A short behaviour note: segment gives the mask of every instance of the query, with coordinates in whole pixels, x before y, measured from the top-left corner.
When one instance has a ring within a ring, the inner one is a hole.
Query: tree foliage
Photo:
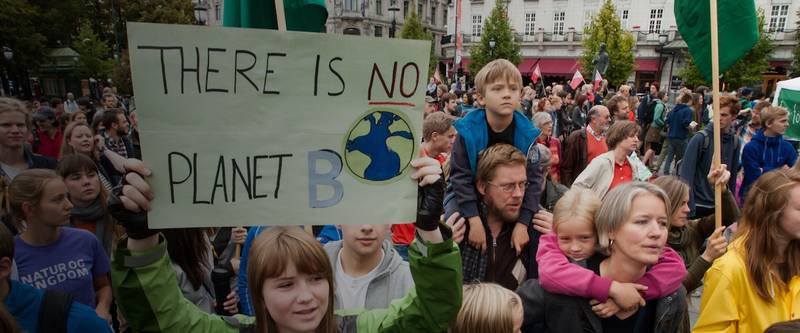
[[[487,19],[486,19],[481,38],[479,42],[472,45],[470,49],[470,63],[469,65],[470,73],[477,74],[480,69],[486,64],[496,59],[505,59],[517,65],[522,61],[521,52],[521,46],[516,40],[512,31],[504,2],[497,0],[495,6]],[[490,48],[490,42],[493,38],[495,42],[494,49]]]
[[[796,44],[793,53],[794,58],[790,68],[789,67],[789,72],[792,77],[796,77],[800,76],[800,33],[796,33],[795,38]],[[795,13],[798,17],[798,21],[796,21],[796,26],[800,28],[800,9]]]
[[[594,74],[594,67],[592,61],[599,51],[601,43],[605,43],[609,59],[609,64],[604,78],[608,80],[611,85],[620,85],[625,83],[634,69],[634,54],[633,49],[635,42],[632,35],[623,30],[614,6],[611,0],[605,0],[600,10],[589,25],[584,28],[583,51],[580,60],[583,76],[591,79]]]
[[[432,33],[428,32],[423,26],[415,10],[412,9],[410,14],[406,17],[400,34],[400,38],[405,39],[425,40],[430,41],[431,46],[430,53],[430,60],[428,70],[428,76],[433,75],[438,62],[438,58],[435,53],[435,44]]]
[[[720,79],[721,83],[726,84],[729,90],[747,86],[757,85],[763,81],[763,73],[769,69],[769,57],[775,47],[769,34],[764,30],[765,22],[765,16],[763,10],[758,9],[758,23],[760,38],[753,48],[724,72]],[[693,86],[704,85],[711,86],[711,82],[707,82],[696,67],[691,56],[686,54],[687,67],[678,74],[683,78],[684,82],[687,86]]]
[[[9,64],[4,59],[0,60],[9,71],[16,72],[20,70],[36,68],[43,58],[46,39],[42,34],[37,31],[39,24],[36,20],[36,7],[32,5],[26,0],[0,0],[0,43],[0,47],[4,46],[12,49],[13,53],[13,59]]]
[[[80,29],[76,41],[72,43],[72,48],[80,55],[78,65],[80,75],[84,77],[91,77],[101,79],[108,78],[114,65],[113,60],[109,58],[110,47],[103,41],[99,37],[92,29],[89,24],[84,24]]]

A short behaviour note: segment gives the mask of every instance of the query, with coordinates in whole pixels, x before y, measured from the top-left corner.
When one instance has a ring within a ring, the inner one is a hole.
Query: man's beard
[[[488,214],[498,217],[505,223],[509,223],[518,221],[519,216],[519,210],[515,213],[510,213],[502,209],[495,204],[493,200],[490,196],[486,196],[486,203]]]

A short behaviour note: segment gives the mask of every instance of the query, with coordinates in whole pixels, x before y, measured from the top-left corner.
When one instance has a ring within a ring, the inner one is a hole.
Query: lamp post
[[[206,25],[208,16],[208,11],[205,0],[198,0],[198,1],[195,6],[194,11],[197,25]]]
[[[657,51],[659,54],[659,61],[657,78],[658,82],[661,82],[662,71],[663,61],[663,50],[668,40],[668,36],[666,32],[663,32],[659,34],[658,39],[659,46],[657,47]]]
[[[5,96],[6,94],[13,95],[12,90],[12,85],[9,79],[8,75],[8,71],[9,65],[13,57],[13,51],[10,47],[4,46],[2,47],[3,53],[3,60],[4,58],[3,67],[3,81],[0,85],[0,90],[1,95]]]
[[[490,57],[493,61],[494,59],[494,54],[493,52],[496,45],[496,41],[494,37],[491,37],[489,41],[490,55]]]
[[[400,9],[396,4],[396,0],[392,0],[388,9],[392,14],[392,20],[389,32],[389,37],[391,38],[395,38],[396,32],[396,14]]]

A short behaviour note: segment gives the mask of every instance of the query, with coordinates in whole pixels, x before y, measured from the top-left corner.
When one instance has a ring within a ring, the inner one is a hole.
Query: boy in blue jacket
[[[497,59],[485,65],[475,76],[475,87],[478,101],[483,108],[467,113],[465,117],[454,122],[458,135],[455,140],[450,159],[451,168],[445,201],[445,216],[458,212],[469,221],[468,243],[472,246],[483,251],[489,248],[487,232],[479,215],[479,199],[475,184],[475,178],[478,155],[487,147],[501,143],[512,145],[526,155],[541,132],[519,111],[522,85],[521,74],[515,65],[504,59]],[[528,232],[534,215],[538,212],[543,183],[542,170],[538,167],[532,167],[539,162],[529,159],[527,170],[528,183],[519,213],[519,217],[512,234],[513,245],[519,255],[531,239]],[[538,247],[538,239],[533,239],[532,248]]]
[[[789,125],[788,119],[789,113],[784,107],[769,106],[761,110],[761,128],[744,147],[742,154],[742,164],[744,171],[744,178],[739,193],[740,197],[744,199],[751,185],[764,173],[783,167],[793,167],[798,157],[797,152],[791,144],[782,137]]]

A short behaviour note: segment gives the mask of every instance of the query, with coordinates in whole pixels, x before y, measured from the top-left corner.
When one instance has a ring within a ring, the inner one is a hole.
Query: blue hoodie
[[[744,171],[744,178],[739,192],[740,197],[744,198],[751,185],[764,173],[786,166],[790,167],[794,166],[798,156],[796,151],[793,146],[780,135],[773,137],[768,137],[764,135],[764,129],[757,131],[751,140],[745,146],[742,153],[742,164]]]
[[[20,328],[25,332],[38,332],[38,323],[41,304],[44,295],[44,291],[29,286],[16,281],[9,280],[10,288],[9,293],[4,301],[4,305],[16,320]],[[98,317],[93,309],[83,304],[74,301],[68,314],[67,323],[67,333],[78,333],[89,332],[96,333],[112,333],[111,327],[106,321]],[[0,281],[1,284],[6,282]]]
[[[693,111],[687,104],[677,104],[667,116],[668,138],[671,139],[683,140],[688,138],[688,127],[693,119]]]

